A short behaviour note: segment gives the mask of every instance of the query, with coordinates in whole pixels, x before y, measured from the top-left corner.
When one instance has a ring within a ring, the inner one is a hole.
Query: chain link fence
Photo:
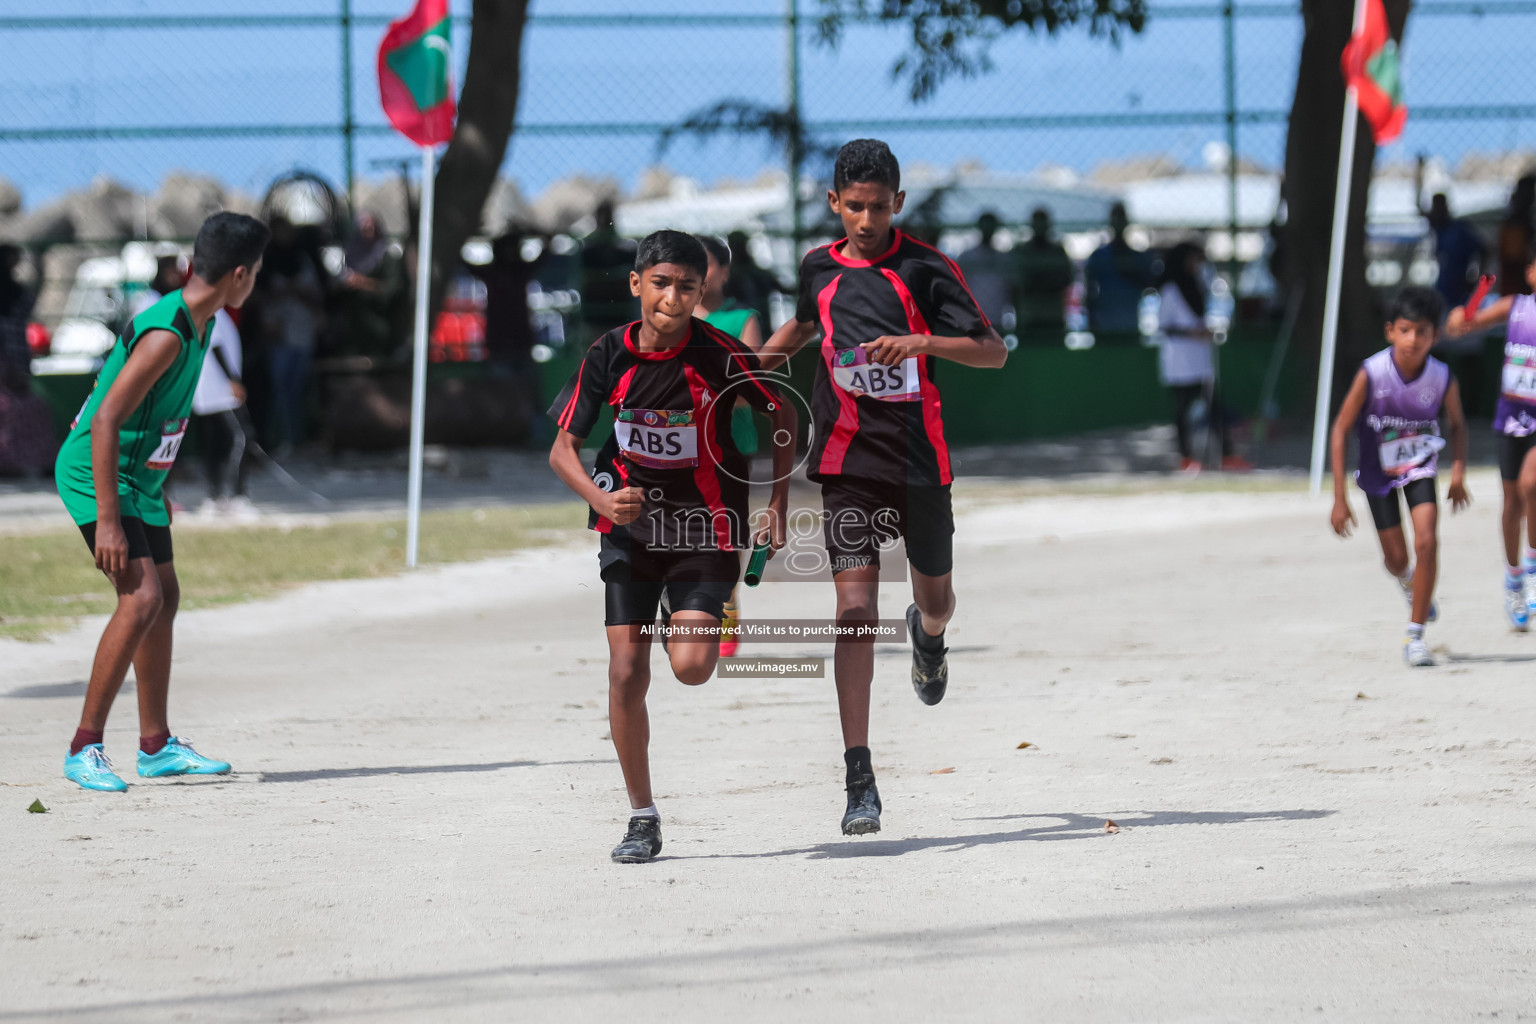
[[[1156,246],[1200,232],[1212,257],[1242,271],[1236,289],[1263,296],[1268,228],[1275,214],[1303,27],[1297,3],[1154,0],[1145,30],[1112,42],[1069,27],[1053,38],[1020,30],[992,43],[990,72],[946,81],[931,100],[916,103],[894,68],[911,37],[904,24],[851,23],[835,47],[823,42],[817,0],[675,0],[645,13],[613,0],[534,2],[524,42],[518,128],[485,220],[488,238],[514,222],[551,237],[557,254],[575,250],[599,198],[618,199],[618,230],[634,236],[667,224],[699,231],[746,230],[760,259],[788,279],[801,246],[831,233],[820,196],[836,144],[858,135],[885,138],[902,160],[910,195],[907,220],[954,253],[974,243],[976,215],[991,208],[1003,219],[1002,245],[1030,236],[1029,214],[1044,206],[1078,265],[1104,238],[1110,202],[1127,204],[1133,245]],[[43,250],[41,319],[55,323],[73,314],[98,315],[90,274],[148,276],[157,242],[184,242],[208,208],[260,208],[273,183],[300,168],[330,188],[295,216],[334,220],[339,237],[356,209],[375,210],[394,236],[409,231],[407,175],[414,153],[382,120],[373,65],[379,38],[407,0],[264,0],[263,4],[11,0],[0,16],[0,237]],[[1527,57],[1536,29],[1536,0],[1425,0],[1412,8],[1404,48],[1404,86],[1411,113],[1403,139],[1378,154],[1371,217],[1374,236],[1387,239],[1372,278],[1382,285],[1434,273],[1418,205],[1430,191],[1446,191],[1454,212],[1488,228],[1500,215],[1515,179],[1536,163],[1536,66]],[[803,125],[800,205],[789,204],[790,146],[769,128],[786,120]],[[454,1],[453,47],[462,62],[471,34],[468,2]],[[719,131],[682,130],[711,108]],[[147,242],[121,260],[124,243]]]

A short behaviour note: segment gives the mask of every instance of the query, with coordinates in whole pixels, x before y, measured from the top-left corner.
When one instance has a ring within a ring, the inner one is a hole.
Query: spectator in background
[[[1464,304],[1475,286],[1487,255],[1485,246],[1473,228],[1464,221],[1453,217],[1445,193],[1435,193],[1424,215],[1434,236],[1438,270],[1435,287],[1444,301],[1447,310]]]
[[[1160,376],[1173,395],[1175,407],[1177,440],[1181,472],[1197,472],[1201,469],[1200,454],[1194,451],[1192,421],[1197,403],[1204,401],[1206,422],[1219,430],[1223,469],[1241,471],[1253,466],[1235,455],[1228,416],[1217,393],[1214,338],[1206,324],[1207,292],[1203,275],[1205,253],[1199,244],[1185,241],[1173,247],[1163,258],[1164,267],[1159,287],[1159,318]]]
[[[272,233],[256,288],[261,294],[260,310],[271,386],[272,416],[271,434],[276,458],[282,458],[304,439],[305,395],[320,323],[323,296],[321,272],[300,242],[294,226],[283,217],[272,218]]]
[[[999,251],[994,244],[994,238],[1001,225],[998,217],[993,211],[985,211],[978,218],[976,226],[980,234],[980,242],[959,256],[957,262],[976,302],[1000,333],[1012,327],[1005,322],[1005,317],[1011,318],[1010,295],[1012,260],[1009,254]]]
[[[1018,332],[1021,342],[1039,344],[1061,344],[1065,333],[1065,301],[1067,292],[1074,282],[1074,267],[1063,246],[1054,239],[1051,213],[1044,207],[1038,207],[1031,214],[1031,239],[1012,250],[1017,277],[1015,306]]]
[[[1525,277],[1525,269],[1536,250],[1536,175],[1527,174],[1518,181],[1512,193],[1508,210],[1499,227],[1498,242],[1498,285],[1501,296],[1530,293],[1532,289]]]
[[[232,515],[242,518],[254,518],[256,511],[246,495],[245,451],[250,433],[249,422],[244,410],[245,392],[241,379],[242,353],[239,331],[229,311],[221,308],[215,313],[207,357],[204,361],[192,403],[193,425],[200,439],[202,459],[209,486],[209,497],[198,511],[204,515]]]
[[[50,470],[57,449],[47,403],[31,390],[31,353],[27,338],[27,327],[36,296],[16,278],[23,254],[21,248],[11,245],[0,245],[0,476],[44,475]]]
[[[169,254],[156,257],[156,272],[147,287],[135,293],[129,305],[129,314],[130,318],[147,309],[166,295],[182,287],[185,282],[185,273],[181,265],[181,259],[178,255]]]
[[[630,293],[629,276],[634,269],[635,247],[633,243],[618,236],[614,220],[615,213],[612,201],[605,200],[593,211],[597,227],[583,240],[581,252],[581,308],[586,333],[585,344],[611,329],[631,322],[639,318],[638,300]]]
[[[787,291],[774,273],[756,263],[751,253],[749,239],[743,230],[729,232],[726,242],[730,251],[731,271],[725,294],[741,305],[750,308],[755,312],[764,331],[771,331],[770,297],[776,293],[783,294]]]
[[[380,219],[371,211],[363,211],[357,216],[354,234],[345,246],[345,266],[341,278],[340,314],[341,351],[348,354],[384,357],[393,353],[403,339],[404,299],[407,293],[405,268],[401,250],[384,235]]]
[[[506,232],[492,242],[492,259],[483,266],[468,266],[468,271],[482,281],[486,288],[485,311],[485,340],[487,356],[494,370],[507,373],[514,379],[518,393],[526,404],[526,414],[536,430],[545,418],[540,415],[538,367],[532,357],[535,333],[530,313],[529,289],[545,261],[548,248],[544,245],[535,259],[527,260],[523,257],[524,229],[515,223],[509,225]]]
[[[1139,327],[1139,308],[1143,293],[1156,285],[1152,255],[1132,248],[1124,237],[1129,220],[1124,205],[1118,202],[1111,207],[1109,216],[1110,240],[1090,254],[1085,267],[1085,293],[1089,330],[1097,334],[1137,334]]]

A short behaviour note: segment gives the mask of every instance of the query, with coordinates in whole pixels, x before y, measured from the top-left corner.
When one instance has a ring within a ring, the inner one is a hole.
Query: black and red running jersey
[[[731,437],[731,411],[738,396],[768,414],[783,400],[771,379],[761,370],[757,355],[727,334],[695,318],[688,341],[664,352],[641,352],[636,346],[638,322],[606,332],[588,350],[582,363],[548,411],[561,428],[583,439],[591,433],[604,406],[613,406],[619,457],[613,460],[619,486],[637,486],[644,490],[642,513],[629,527],[632,539],[653,548],[730,550],[750,547],[748,512],[749,466]],[[606,534],[614,528],[610,520],[599,516],[595,528]]]
[[[807,470],[812,480],[838,475],[929,485],[950,484],[952,477],[932,356],[910,357],[897,367],[869,363],[860,345],[883,336],[918,334],[980,337],[992,327],[969,290],[958,266],[936,249],[897,229],[889,249],[874,261],[853,260],[839,251],[847,239],[808,252],[801,264],[797,320],[821,325],[823,338],[811,403],[814,430]]]

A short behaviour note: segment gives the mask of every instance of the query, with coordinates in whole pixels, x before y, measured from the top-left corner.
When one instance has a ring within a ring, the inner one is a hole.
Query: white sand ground
[[[1325,530],[1326,506],[1287,494],[1068,496],[981,504],[961,518],[950,696],[934,709],[913,698],[900,649],[879,657],[874,747],[887,814],[879,837],[841,838],[842,771],[831,680],[718,680],[687,690],[659,669],[653,692],[654,763],[667,846],[650,866],[609,864],[626,809],[605,723],[601,602],[590,544],[381,581],[316,585],[267,603],[187,614],[180,625],[172,726],[237,767],[228,780],[146,781],[120,796],[80,792],[57,776],[100,621],[44,645],[0,644],[0,1021],[984,1020],[1505,1020],[1536,1016],[1536,825],[1536,640],[1506,630],[1499,605],[1495,480],[1477,475],[1475,510],[1446,522],[1438,669],[1406,670],[1397,649],[1404,610],[1367,534],[1342,544]],[[775,583],[747,595],[749,617],[829,615],[830,584]],[[126,695],[108,731],[108,750],[130,766],[137,725]],[[756,654],[825,653],[824,647],[762,646]],[[893,585],[883,610],[898,616],[907,600]]]

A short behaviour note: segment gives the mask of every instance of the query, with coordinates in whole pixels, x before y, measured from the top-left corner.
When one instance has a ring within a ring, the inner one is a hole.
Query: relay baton
[[[1465,314],[1469,319],[1476,315],[1495,281],[1495,277],[1490,275],[1481,275],[1477,285],[1464,306]]]
[[[744,575],[744,581],[747,586],[754,587],[761,583],[762,576],[770,551],[770,544],[765,541],[755,545]]]

